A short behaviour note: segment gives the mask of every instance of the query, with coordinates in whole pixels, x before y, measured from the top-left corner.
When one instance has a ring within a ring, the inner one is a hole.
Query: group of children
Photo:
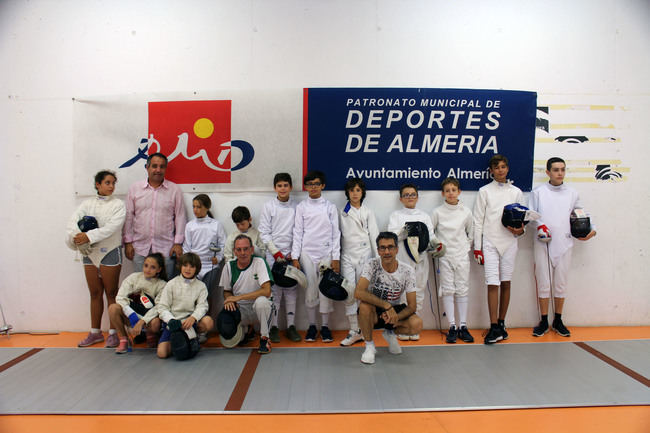
[[[253,227],[250,212],[240,205],[231,214],[238,231],[226,237],[223,225],[212,217],[210,197],[202,193],[193,198],[194,220],[186,225],[182,256],[178,260],[180,275],[166,283],[165,261],[161,254],[153,253],[146,257],[142,272],[134,273],[125,279],[109,312],[112,328],[116,329],[119,342],[116,353],[128,351],[127,328],[133,336],[143,336],[163,359],[171,354],[167,322],[178,320],[184,330],[195,329],[204,340],[214,324],[209,313],[209,295],[217,285],[223,264],[233,259],[233,240],[242,233],[251,238],[256,255],[266,258],[269,268],[276,261],[286,261],[304,272],[306,278],[305,303],[309,325],[304,340],[313,343],[319,336],[323,342],[333,342],[328,320],[335,302],[319,291],[319,270],[327,266],[342,276],[355,287],[366,261],[378,255],[374,242],[379,232],[374,213],[363,204],[366,194],[365,182],[357,178],[348,180],[345,186],[347,203],[340,211],[321,195],[327,183],[325,173],[311,170],[303,179],[309,197],[299,203],[291,197],[292,179],[288,173],[277,173],[273,181],[276,197],[264,204],[260,218],[259,230]],[[494,155],[488,164],[494,181],[480,188],[472,213],[459,199],[461,189],[457,179],[447,177],[441,186],[444,203],[430,215],[417,208],[418,188],[411,183],[400,187],[400,200],[404,207],[390,214],[388,230],[396,234],[400,242],[398,259],[415,269],[417,310],[422,310],[430,266],[428,252],[438,259],[440,278],[438,290],[449,325],[446,341],[453,344],[458,340],[474,342],[467,323],[471,250],[479,265],[484,265],[491,325],[483,340],[488,345],[508,338],[505,321],[510,295],[510,285],[517,249],[517,238],[524,233],[524,227],[505,227],[501,221],[504,205],[523,202],[523,192],[507,180],[508,159],[501,155]],[[559,158],[551,158],[547,164],[548,182],[532,191],[529,207],[543,216],[534,223],[538,239],[534,248],[541,320],[532,335],[541,336],[550,329],[547,318],[552,274],[554,283],[554,319],[551,327],[562,336],[570,335],[561,318],[573,241],[570,234],[569,217],[572,211],[581,207],[576,191],[564,185],[565,163]],[[269,337],[272,343],[280,341],[277,313],[283,302],[286,318],[286,337],[295,342],[302,339],[295,326],[295,319],[298,287],[281,287],[274,284],[272,290],[273,312]],[[340,344],[345,347],[363,340],[357,317],[358,304],[351,292],[344,306],[350,331]],[[426,227],[420,238],[430,240],[426,248],[409,248],[412,236],[410,227],[414,222]],[[397,336],[402,340],[419,340],[419,334]],[[586,240],[596,235],[592,225],[591,233],[581,239]],[[140,313],[133,306],[145,307]]]

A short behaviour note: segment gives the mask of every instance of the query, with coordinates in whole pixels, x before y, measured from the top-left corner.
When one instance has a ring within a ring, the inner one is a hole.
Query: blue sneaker
[[[333,340],[331,332],[328,327],[329,326],[322,326],[320,332],[321,338],[324,343],[328,343],[333,342]]]
[[[456,343],[458,334],[457,330],[455,326],[451,326],[448,331],[446,338],[446,342],[450,344],[452,344]]]
[[[484,341],[485,344],[493,344],[499,341],[503,340],[503,336],[501,332],[501,328],[497,325],[498,326],[491,326],[486,335]]]
[[[305,341],[308,342],[315,342],[318,334],[318,331],[315,325],[310,325],[308,329],[305,337]]]

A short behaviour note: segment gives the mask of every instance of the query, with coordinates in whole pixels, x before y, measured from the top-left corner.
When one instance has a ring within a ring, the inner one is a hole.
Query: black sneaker
[[[295,327],[295,325],[291,325],[285,332],[286,335],[288,339],[294,342],[300,342],[302,339]]]
[[[474,342],[474,338],[470,333],[467,327],[462,325],[458,333],[458,337],[464,342],[468,343],[472,343]]]
[[[447,334],[446,341],[447,343],[452,344],[456,343],[457,339],[457,332],[456,327],[452,325],[449,329]]]
[[[554,320],[552,326],[556,333],[564,337],[568,337],[570,336],[570,332],[564,325],[561,319],[559,320]]]
[[[495,326],[497,327],[492,327],[488,330],[487,334],[484,339],[484,343],[487,344],[493,344],[499,341],[503,340],[503,337],[501,329],[499,326]]]
[[[328,327],[329,326],[322,326],[320,332],[321,338],[324,343],[328,343],[333,342],[333,340],[331,332]]]
[[[506,340],[508,339],[508,334],[506,330],[505,323],[503,320],[498,320],[498,324],[503,338],[501,339]]]
[[[310,325],[308,329],[305,337],[305,341],[308,342],[315,342],[318,334],[318,331],[315,325]]]
[[[258,353],[263,354],[267,354],[271,352],[271,343],[268,337],[261,337],[259,346]]]
[[[547,333],[549,329],[549,326],[547,321],[540,321],[540,323],[535,327],[533,329],[532,335],[536,337],[540,337]]]
[[[272,343],[279,343],[280,341],[279,330],[277,326],[272,326],[269,332],[269,339],[270,339]]]

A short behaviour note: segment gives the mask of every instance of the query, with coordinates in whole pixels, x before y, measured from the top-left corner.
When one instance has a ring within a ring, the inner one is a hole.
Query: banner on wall
[[[497,153],[505,154],[510,160],[509,178],[522,190],[529,191],[532,185],[536,108],[536,93],[521,91],[415,88],[306,88],[303,92],[303,171],[317,169],[326,172],[329,189],[342,189],[348,178],[356,177],[363,178],[369,190],[395,190],[405,183],[414,183],[423,189],[439,190],[441,181],[447,177],[457,177],[463,190],[477,190],[491,180],[487,166],[490,157]]]
[[[75,189],[78,195],[94,195],[92,178],[97,171],[106,168],[117,171],[118,182],[116,194],[125,194],[130,184],[146,177],[145,163],[148,155],[159,151],[169,158],[166,178],[179,184],[184,192],[241,191],[268,191],[273,189],[272,181],[275,172],[288,172],[298,180],[301,174],[300,132],[301,124],[301,102],[299,89],[275,91],[234,91],[169,94],[150,94],[87,98],[74,98],[74,131]]]

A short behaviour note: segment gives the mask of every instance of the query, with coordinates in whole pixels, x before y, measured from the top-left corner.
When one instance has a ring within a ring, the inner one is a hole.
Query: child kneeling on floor
[[[182,329],[186,334],[191,335],[190,340],[197,339],[191,342],[193,346],[192,357],[198,349],[198,339],[195,332],[203,333],[210,331],[213,327],[213,320],[206,314],[208,310],[207,289],[204,283],[196,278],[201,268],[200,258],[195,253],[186,253],[179,258],[180,275],[169,281],[163,290],[158,306],[160,319],[164,322],[162,326],[162,332],[157,351],[158,358],[166,358],[171,355],[174,344],[172,333]]]
[[[136,337],[140,335],[142,331],[146,329],[146,338],[148,347],[156,347],[161,324],[158,314],[158,305],[166,280],[165,260],[161,253],[151,253],[144,259],[142,272],[135,272],[128,276],[122,283],[116,297],[116,303],[110,305],[108,310],[112,328],[116,329],[119,340],[119,344],[115,351],[118,355],[128,352],[127,325],[132,328],[130,332],[131,336]]]

